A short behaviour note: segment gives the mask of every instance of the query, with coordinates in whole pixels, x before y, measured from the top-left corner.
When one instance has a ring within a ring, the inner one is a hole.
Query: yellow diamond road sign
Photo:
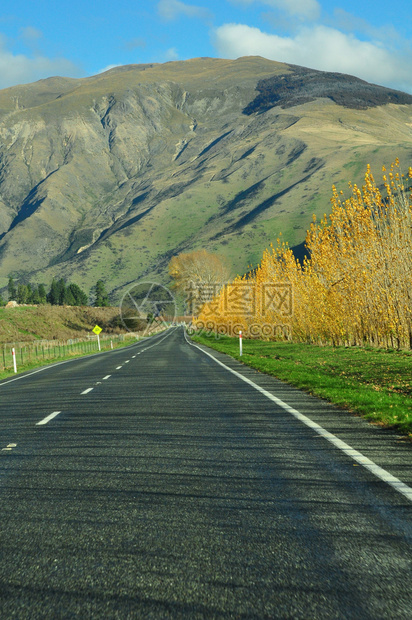
[[[96,325],[93,329],[92,331],[97,335],[99,335],[101,333],[102,329],[100,326]]]

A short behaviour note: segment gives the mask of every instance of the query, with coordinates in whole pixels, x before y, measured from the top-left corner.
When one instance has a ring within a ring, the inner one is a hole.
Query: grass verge
[[[48,359],[41,359],[41,357],[35,360],[18,364],[17,375],[12,368],[7,368],[1,371],[0,372],[0,380],[9,378],[16,377],[25,372],[53,364],[72,359],[80,358],[99,353],[96,342],[93,349],[87,351],[79,349],[76,350],[76,347],[71,345],[59,347],[58,348],[62,350],[62,354]],[[126,338],[122,341],[117,341],[113,340],[113,350],[134,344],[136,341],[135,337]],[[108,340],[101,342],[102,345],[101,352],[112,350]]]
[[[203,333],[199,335],[191,335],[194,341],[227,354],[247,365],[315,395],[325,399],[338,406],[349,410],[385,427],[395,429],[412,437],[412,378],[411,373],[412,353],[407,351],[381,350],[361,348],[327,347],[297,343],[271,342],[256,340],[243,340],[243,356],[239,358],[239,344],[237,338],[219,337]]]

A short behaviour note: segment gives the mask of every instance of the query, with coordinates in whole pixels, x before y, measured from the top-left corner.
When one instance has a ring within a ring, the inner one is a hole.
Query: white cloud
[[[147,44],[147,40],[141,37],[137,37],[133,39],[128,41],[124,44],[125,49],[126,49],[130,51],[134,50],[138,48],[145,48]]]
[[[320,14],[320,4],[315,0],[263,0],[264,4],[276,9],[279,9],[291,15],[308,19],[313,20],[318,18]]]
[[[192,5],[188,5],[178,0],[160,0],[157,7],[159,15],[164,19],[168,21],[174,20],[181,16],[204,19],[209,19],[211,15],[210,11],[206,8]]]
[[[292,15],[314,20],[320,16],[321,8],[317,0],[274,0],[271,2],[266,0],[265,4],[278,8]]]
[[[110,64],[105,67],[99,70],[98,70],[96,75],[98,75],[106,72],[117,67],[122,66],[118,64]]]
[[[22,28],[20,32],[21,34],[22,39],[29,43],[35,43],[41,39],[43,38],[43,33],[39,30],[33,27],[29,26],[29,27]]]
[[[168,61],[173,61],[178,60],[179,56],[176,48],[174,47],[167,49],[165,56]]]
[[[278,9],[292,16],[311,20],[315,20],[319,17],[321,10],[320,3],[316,0],[232,0],[232,3],[245,6],[258,3],[266,5],[274,9]]]
[[[387,44],[399,44],[400,36],[392,24],[386,24],[380,27],[373,27],[368,21],[358,17],[339,8],[334,8],[333,17],[329,25],[332,25],[340,31],[354,32],[358,32],[362,33],[362,36],[367,37],[373,40],[378,40]]]
[[[72,62],[64,58],[58,58],[52,59],[39,55],[31,58],[22,54],[15,55],[6,48],[5,39],[0,36],[0,88],[4,88],[19,84],[32,82],[52,76],[57,75],[68,77],[78,77],[81,73],[81,69]]]
[[[269,59],[327,71],[346,73],[357,76],[368,81],[393,87],[412,92],[412,55],[401,56],[396,52],[389,51],[377,42],[363,41],[350,34],[343,33],[336,29],[321,25],[302,27],[295,36],[280,36],[263,32],[257,28],[239,24],[225,24],[214,31],[214,43],[220,56],[231,58],[252,55],[259,55]]]

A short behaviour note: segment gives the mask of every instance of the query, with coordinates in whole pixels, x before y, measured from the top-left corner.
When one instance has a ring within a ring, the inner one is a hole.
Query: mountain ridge
[[[236,274],[259,260],[262,252],[282,232],[292,245],[302,243],[313,214],[327,213],[332,183],[344,188],[348,181],[361,181],[368,162],[376,170],[398,156],[406,169],[412,158],[412,97],[341,74],[325,73],[254,57],[233,60],[199,59],[159,64],[121,66],[90,78],[74,79],[57,77],[0,91],[0,288],[5,286],[10,273],[18,280],[49,283],[53,277],[64,277],[86,288],[102,277],[116,302],[131,283],[145,277],[167,282],[167,263],[175,253],[203,247],[226,256]],[[371,102],[367,108],[344,106],[344,92],[365,104]]]

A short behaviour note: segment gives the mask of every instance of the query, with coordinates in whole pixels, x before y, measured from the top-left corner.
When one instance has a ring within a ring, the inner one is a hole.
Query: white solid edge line
[[[208,356],[221,366],[248,384],[316,432],[368,470],[381,480],[389,485],[412,502],[412,488],[407,485],[365,456],[360,452],[341,440],[305,415],[301,413],[269,392],[241,374],[227,366],[212,355],[187,339],[185,331],[185,337],[188,344],[195,347]]]
[[[36,424],[37,425],[44,425],[61,413],[61,411],[56,411],[49,415],[45,418]]]
[[[95,388],[89,388],[85,390],[80,394],[82,395],[86,394],[92,391]]]

